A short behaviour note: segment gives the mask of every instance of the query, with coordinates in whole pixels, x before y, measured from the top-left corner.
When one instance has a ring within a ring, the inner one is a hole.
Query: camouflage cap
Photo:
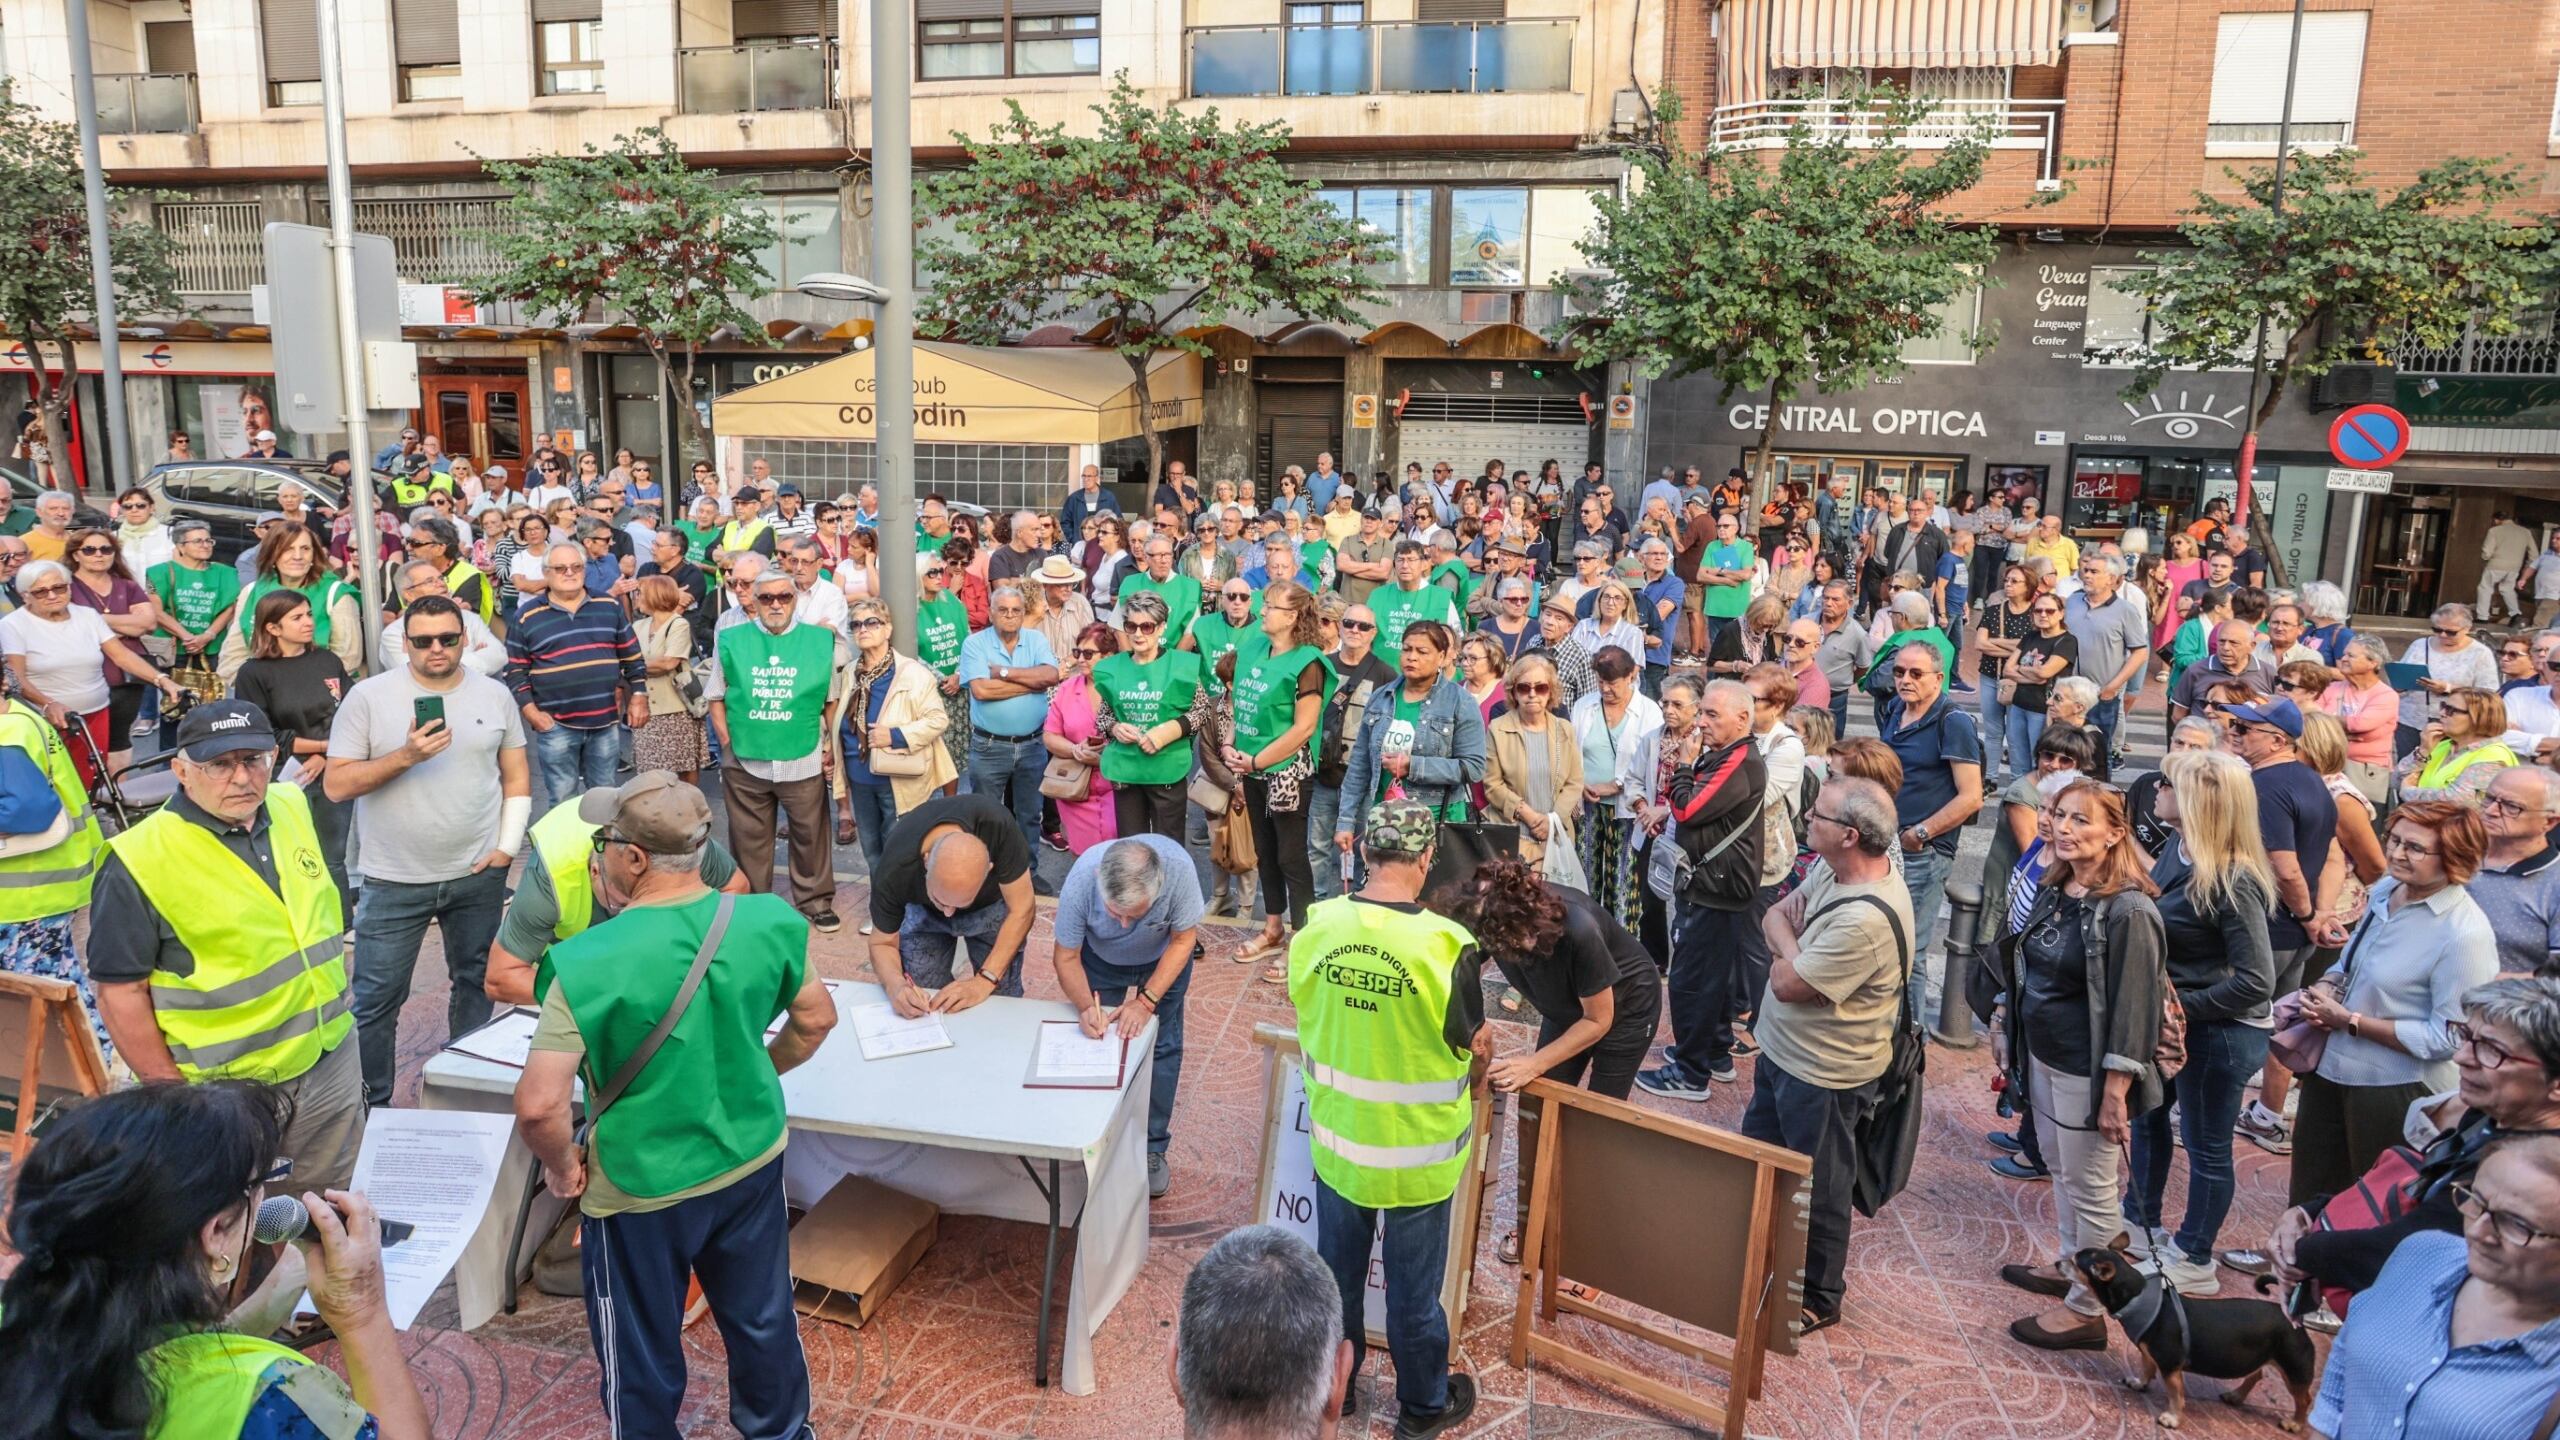
[[[1369,810],[1362,840],[1365,849],[1378,853],[1419,857],[1430,849],[1435,840],[1439,822],[1437,812],[1429,805],[1411,798],[1397,797],[1383,801]]]

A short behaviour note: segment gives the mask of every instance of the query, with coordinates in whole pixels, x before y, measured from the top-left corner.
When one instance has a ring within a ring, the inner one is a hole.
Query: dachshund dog
[[[2247,1299],[2186,1299],[2157,1277],[2142,1274],[2124,1254],[2111,1248],[2078,1250],[2071,1262],[2142,1354],[2141,1373],[2123,1378],[2127,1389],[2144,1390],[2155,1375],[2163,1377],[2169,1408],[2156,1417],[2159,1426],[2176,1430],[2184,1422],[2186,1373],[2240,1382],[2219,1396],[2225,1405],[2242,1406],[2270,1363],[2281,1373],[2294,1400],[2293,1416],[2278,1423],[2285,1433],[2302,1432],[2313,1398],[2318,1359],[2312,1342],[2296,1321],[2272,1301]],[[2258,1284],[2263,1292],[2272,1282],[2262,1276]]]

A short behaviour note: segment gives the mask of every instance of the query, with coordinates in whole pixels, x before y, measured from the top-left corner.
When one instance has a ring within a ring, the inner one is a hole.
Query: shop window
[[[1968,343],[1968,337],[1979,328],[1980,287],[1976,285],[1929,309],[1939,322],[1936,334],[1912,338],[1903,344],[1901,355],[1905,364],[1950,365],[1969,365],[1975,362],[1975,353]]]
[[[774,218],[778,235],[776,244],[759,250],[756,256],[770,277],[774,291],[790,291],[805,275],[842,270],[841,203],[835,194],[813,196],[779,196],[759,202]]]
[[[2220,16],[2205,144],[2207,156],[2273,156],[2282,124],[2296,17],[2283,11]],[[2369,16],[2363,9],[2301,15],[2299,57],[2294,67],[2290,140],[2297,149],[2325,150],[2352,144]]]
[[[546,21],[535,26],[539,94],[547,96],[597,94],[605,90],[601,38],[601,18]]]
[[[1427,188],[1333,186],[1319,190],[1317,198],[1345,216],[1360,221],[1368,227],[1389,252],[1386,259],[1370,271],[1373,282],[1385,286],[1429,285],[1432,277],[1434,190]]]

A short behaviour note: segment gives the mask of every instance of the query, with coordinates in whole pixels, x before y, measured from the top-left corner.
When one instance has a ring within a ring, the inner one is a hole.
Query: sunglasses
[[[1939,672],[1923,667],[1909,667],[1895,666],[1891,673],[1897,678],[1919,678],[1934,675]]]
[[[1079,646],[1071,649],[1071,658],[1080,659],[1090,659],[1098,657],[1101,652],[1097,648],[1086,646]]]
[[[1124,627],[1130,634],[1151,634],[1160,631],[1164,628],[1160,622],[1133,619],[1126,622]]]
[[[796,593],[783,593],[781,594],[759,594],[754,597],[757,603],[763,605],[789,605],[795,603],[797,598]]]
[[[1509,693],[1518,696],[1547,696],[1553,694],[1553,686],[1542,683],[1529,683],[1509,687]]]
[[[1377,628],[1374,622],[1344,619],[1338,622],[1338,628],[1345,631],[1356,632],[1368,632],[1373,631]]]
[[[461,648],[465,642],[461,631],[420,634],[411,633],[407,637],[408,642],[413,648],[426,649]]]
[[[2460,629],[2438,626],[2433,626],[2431,631],[2437,636],[2445,638],[2456,638],[2468,632]]]
[[[115,551],[113,546],[84,545],[77,548],[74,553],[81,556],[92,556],[113,555]]]
[[[40,585],[24,592],[31,597],[66,595],[70,593],[69,584]]]

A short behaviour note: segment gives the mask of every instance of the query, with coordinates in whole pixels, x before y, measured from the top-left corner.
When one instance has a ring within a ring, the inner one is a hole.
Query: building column
[[[1647,412],[1651,402],[1650,383],[1631,363],[1614,361],[1608,365],[1600,401],[1603,444],[1602,457],[1606,473],[1619,494],[1641,496],[1643,484],[1648,477]],[[1619,429],[1609,424],[1609,406],[1623,389],[1634,402],[1635,414],[1632,428]]]
[[[1383,394],[1384,357],[1364,345],[1353,350],[1345,359],[1343,454],[1337,457],[1337,468],[1347,474],[1368,476],[1385,467],[1382,416],[1386,405]],[[1355,407],[1360,396],[1372,397],[1371,423],[1365,429],[1356,424]]]
[[[1207,359],[1202,414],[1197,437],[1197,458],[1191,470],[1205,492],[1214,479],[1250,476],[1254,460],[1258,412],[1250,366],[1239,371],[1234,360],[1222,353]],[[1150,477],[1150,487],[1162,477]]]

